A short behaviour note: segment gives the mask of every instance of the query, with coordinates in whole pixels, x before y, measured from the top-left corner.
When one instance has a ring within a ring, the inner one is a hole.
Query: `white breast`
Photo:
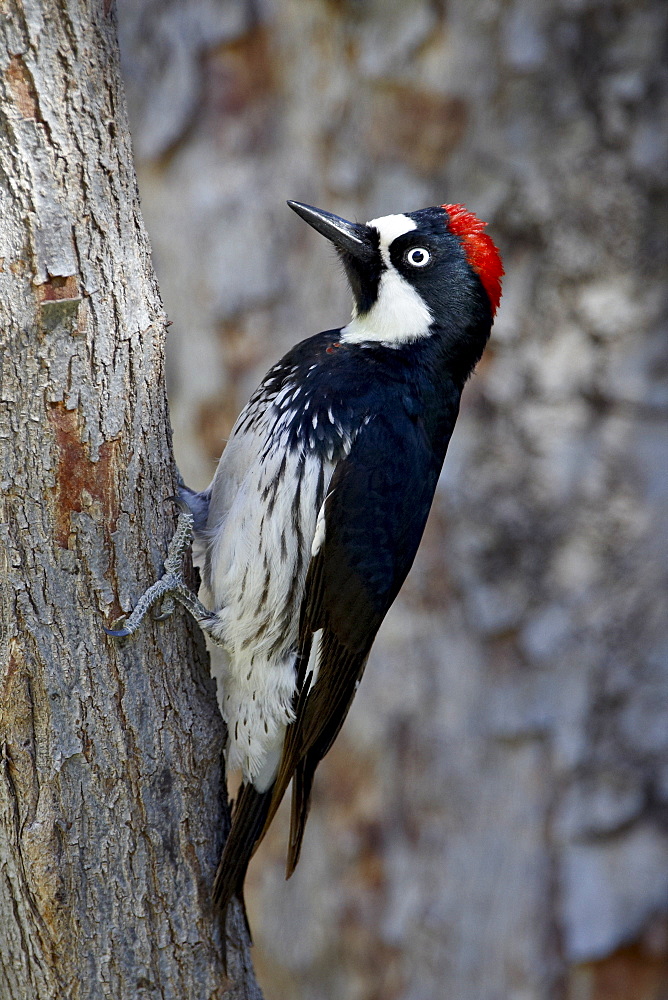
[[[259,419],[249,422],[241,414],[214,477],[207,529],[209,540],[205,578],[214,599],[217,621],[214,629],[230,655],[224,682],[223,713],[229,731],[228,768],[241,767],[245,780],[252,781],[259,790],[270,785],[279,761],[285,727],[292,719],[292,702],[296,679],[294,663],[300,608],[317,519],[335,465],[322,461],[313,453],[287,449],[287,438],[275,424],[282,418],[269,405]]]

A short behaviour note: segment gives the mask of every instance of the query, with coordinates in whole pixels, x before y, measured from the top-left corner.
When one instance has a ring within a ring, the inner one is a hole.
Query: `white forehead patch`
[[[414,220],[403,214],[395,214],[369,221],[367,225],[375,228],[379,232],[380,238],[380,248],[381,254],[386,265],[390,265],[388,248],[394,240],[398,237],[417,228]]]
[[[428,335],[433,317],[431,311],[416,290],[394,267],[389,257],[389,247],[396,238],[417,228],[415,221],[402,213],[372,220],[366,224],[377,229],[380,236],[380,252],[386,268],[381,275],[377,299],[369,311],[361,315],[354,313],[351,321],[342,331],[340,341],[348,343],[380,342],[390,346],[397,347]]]

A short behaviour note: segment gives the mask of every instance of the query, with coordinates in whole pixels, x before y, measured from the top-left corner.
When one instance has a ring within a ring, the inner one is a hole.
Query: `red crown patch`
[[[488,296],[493,315],[496,313],[501,296],[501,278],[504,272],[500,254],[490,236],[485,233],[486,223],[482,222],[475,214],[467,210],[463,204],[446,204],[441,206],[449,218],[449,230],[460,240],[469,264],[478,275]]]

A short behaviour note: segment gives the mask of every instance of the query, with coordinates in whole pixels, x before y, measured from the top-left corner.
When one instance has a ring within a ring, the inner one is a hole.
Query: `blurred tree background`
[[[269,1000],[664,1000],[668,995],[668,623],[665,576],[668,551],[668,343],[665,307],[668,148],[667,5],[653,0],[118,0],[118,15],[142,205],[171,327],[168,368],[177,461],[188,484],[208,484],[234,418],[264,372],[294,341],[347,320],[350,297],[328,246],[285,208],[288,197],[358,220],[461,200],[488,222],[507,269],[501,308],[485,358],[470,385],[417,563],[380,635],[347,725],[319,773],[302,862],[290,883],[282,881],[287,824],[283,813],[251,868],[248,893],[257,968]]]

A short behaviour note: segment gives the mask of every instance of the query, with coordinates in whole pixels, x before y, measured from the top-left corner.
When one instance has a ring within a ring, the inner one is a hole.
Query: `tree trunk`
[[[227,979],[223,971],[221,930],[210,903],[210,890],[228,816],[221,749],[224,733],[202,638],[183,613],[146,627],[123,646],[107,638],[102,626],[131,605],[160,571],[175,519],[168,499],[174,492],[174,470],[164,384],[164,316],[140,214],[110,1],[9,2],[0,17],[0,323],[2,346],[0,428],[3,505],[0,695],[0,996],[5,1000],[72,998],[186,998],[259,997],[243,932],[235,925]]]

